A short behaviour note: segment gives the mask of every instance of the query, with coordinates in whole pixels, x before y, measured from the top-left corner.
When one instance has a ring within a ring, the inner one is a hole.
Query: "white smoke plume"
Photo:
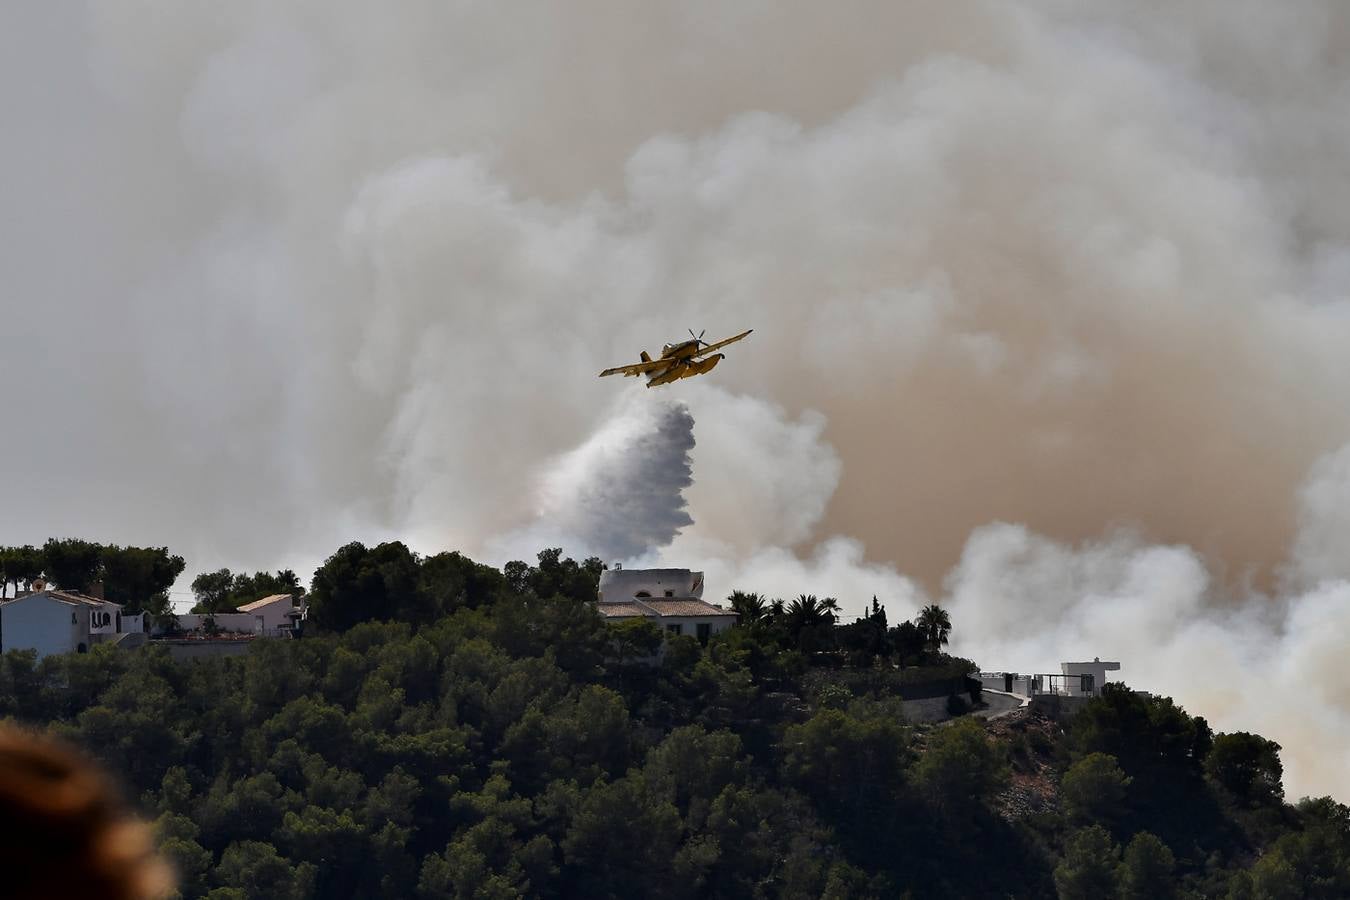
[[[987,666],[1048,668],[1067,655],[1126,655],[1124,675],[1177,673],[1170,691],[1224,727],[1264,728],[1286,747],[1297,789],[1350,792],[1314,748],[1343,745],[1350,705],[1322,641],[1350,627],[1342,604],[1350,382],[1350,184],[1342,175],[1350,131],[1350,11],[1336,1],[1211,0],[1187,4],[1068,2],[587,2],[522,9],[512,4],[257,0],[214,6],[141,1],[0,6],[0,172],[6,436],[0,447],[6,509],[0,543],[28,543],[56,534],[175,547],[194,569],[308,567],[345,541],[402,538],[418,549],[483,553],[525,528],[592,530],[596,521],[547,523],[549,477],[633,413],[612,404],[628,386],[593,374],[695,327],[717,336],[756,329],[704,382],[667,387],[699,424],[686,510],[696,522],[646,556],[708,569],[711,586],[837,595],[852,615],[876,592],[898,619],[925,597],[951,597],[959,641]],[[1239,687],[1199,695],[1177,660],[1212,657]],[[1275,700],[1261,685],[1305,686],[1295,701]],[[1276,712],[1316,703],[1320,716]]]
[[[1193,714],[1205,716],[1216,730],[1258,732],[1282,744],[1286,787],[1291,797],[1322,793],[1350,797],[1350,672],[1340,663],[1350,601],[1350,581],[1322,581],[1306,592],[1273,597],[1254,592],[1233,593],[1214,579],[1196,553],[1188,547],[1149,545],[1127,532],[1072,547],[1031,533],[1022,526],[1001,524],[984,527],[971,536],[959,565],[950,573],[943,602],[955,621],[953,650],[976,659],[989,671],[1058,673],[1058,661],[1099,658],[1122,661],[1121,678],[1133,687],[1173,697]]]
[[[841,462],[822,436],[824,417],[809,411],[793,422],[780,407],[704,384],[684,385],[680,402],[640,386],[621,391],[607,419],[581,445],[546,463],[537,477],[537,508],[530,524],[488,542],[489,559],[527,558],[543,546],[566,546],[575,554],[597,554],[608,561],[637,563],[665,561],[676,566],[681,558],[707,560],[718,573],[717,584],[767,575],[775,583],[786,583],[784,564],[795,557],[788,549],[812,536],[838,483]],[[857,541],[839,540],[821,545],[817,558],[835,561],[823,568],[836,575],[868,569]],[[811,585],[838,584],[839,592],[850,586],[816,576]],[[695,436],[695,412],[710,423]],[[884,582],[889,588],[904,581],[891,572]],[[690,509],[698,509],[697,523],[690,517]]]
[[[1292,550],[1292,559],[1283,573],[1286,586],[1293,590],[1309,588],[1330,580],[1350,580],[1350,444],[1317,461],[1299,492],[1298,529]]]
[[[683,492],[692,483],[690,453],[695,444],[693,419],[686,404],[666,399],[642,403],[630,393],[618,414],[578,448],[564,455],[546,470],[539,487],[540,506],[535,523],[495,541],[489,552],[494,559],[530,558],[541,547],[562,546],[574,554],[612,560],[634,559],[654,548],[668,545],[691,522]]]

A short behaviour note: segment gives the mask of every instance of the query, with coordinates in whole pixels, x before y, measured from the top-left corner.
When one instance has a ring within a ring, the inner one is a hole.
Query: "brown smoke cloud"
[[[354,537],[490,554],[523,528],[543,538],[540,488],[635,413],[614,398],[632,387],[593,374],[694,327],[715,335],[756,328],[708,379],[671,388],[696,421],[688,511],[696,523],[648,556],[708,568],[710,584],[837,594],[851,612],[878,591],[900,616],[928,596],[953,603],[982,662],[1019,654],[1053,666],[1061,647],[1110,643],[1126,622],[1093,614],[1092,596],[1112,595],[1123,610],[1185,609],[1197,625],[1119,646],[1130,671],[1172,672],[1192,648],[1232,642],[1230,728],[1264,715],[1254,682],[1300,683],[1259,645],[1317,663],[1325,648],[1288,642],[1304,621],[1332,621],[1343,562],[1350,335],[1350,185],[1341,172],[1350,134],[1350,14],[1337,2],[1079,3],[584,3],[525,9],[502,3],[247,2],[211,7],[146,0],[86,7],[44,4],[0,10],[0,106],[13,111],[0,157],[0,243],[10,438],[0,443],[7,508],[0,541],[39,542],[50,534],[172,545],[197,568],[305,566]],[[1050,570],[1099,551],[1112,558],[1050,601],[997,549],[1009,527]],[[1041,604],[1076,624],[1004,645],[986,626],[1004,605],[1037,622]],[[1144,578],[1119,586],[1133,559],[1172,562],[1186,589]],[[1313,760],[1316,727],[1276,720],[1277,739]],[[1298,784],[1347,790],[1309,761]],[[1222,702],[1183,679],[1182,702]]]

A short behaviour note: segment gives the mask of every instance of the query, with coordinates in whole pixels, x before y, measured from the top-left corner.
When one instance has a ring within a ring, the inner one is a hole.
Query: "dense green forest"
[[[178,663],[156,647],[43,658],[13,650],[0,659],[0,716],[48,726],[101,758],[156,827],[187,897],[615,897],[852,897],[1277,898],[1350,896],[1350,810],[1329,799],[1284,802],[1278,746],[1254,734],[1218,734],[1170,701],[1114,686],[1064,725],[1020,713],[987,723],[971,715],[930,727],[905,723],[899,686],[972,668],[941,651],[955,624],[937,606],[893,627],[879,602],[859,621],[841,626],[834,601],[804,596],[784,603],[741,592],[731,597],[743,623],[703,646],[689,636],[667,637],[647,622],[607,627],[590,605],[601,566],[545,551],[534,564],[513,563],[498,571],[451,552],[421,559],[399,544],[339,549],[314,575],[306,634],[299,640],[257,640],[242,657]],[[213,585],[226,605],[236,585],[232,576]]]

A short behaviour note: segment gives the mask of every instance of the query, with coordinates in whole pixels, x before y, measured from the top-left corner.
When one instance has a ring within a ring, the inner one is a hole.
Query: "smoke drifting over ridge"
[[[949,576],[943,601],[959,627],[953,650],[1010,671],[1059,671],[1047,661],[1100,658],[1122,660],[1125,681],[1170,695],[1219,730],[1258,732],[1282,744],[1286,787],[1291,798],[1328,791],[1343,800],[1350,795],[1350,675],[1343,664],[1344,638],[1350,619],[1350,583],[1343,580],[1324,581],[1305,592],[1276,597],[1225,591],[1190,547],[1149,545],[1125,531],[1076,546],[1051,541],[1020,526],[1001,524],[979,529],[968,542],[961,562]]]
[[[1172,694],[1222,728],[1263,730],[1285,745],[1292,790],[1350,791],[1345,771],[1350,687],[1321,642],[1350,628],[1343,602],[1350,396],[1350,184],[1342,175],[1350,128],[1350,13],[1334,2],[856,4],[583,4],[521,13],[504,4],[241,3],[213,9],[149,0],[135,4],[10,6],[0,11],[0,95],[12,122],[0,154],[0,272],[4,272],[9,438],[0,443],[7,509],[0,540],[31,543],[52,534],[171,545],[197,568],[304,566],[353,537],[483,553],[523,529],[577,525],[537,516],[564,466],[640,410],[612,404],[620,386],[592,374],[689,327],[757,332],[703,384],[677,386],[698,426],[687,527],[664,549],[656,528],[645,556],[708,569],[710,585],[837,594],[851,613],[877,592],[897,618],[928,596],[953,604],[958,647],[989,667],[1044,668],[1069,655],[1122,655],[1130,681]],[[1186,660],[1219,674],[1181,679]]]

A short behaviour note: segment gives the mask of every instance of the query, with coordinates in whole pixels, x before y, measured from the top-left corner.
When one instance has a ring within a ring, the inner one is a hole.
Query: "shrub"
[[[1131,779],[1123,773],[1114,757],[1103,753],[1092,753],[1075,763],[1062,778],[1060,792],[1065,811],[1073,819],[1082,822],[1112,819],[1122,811]]]

